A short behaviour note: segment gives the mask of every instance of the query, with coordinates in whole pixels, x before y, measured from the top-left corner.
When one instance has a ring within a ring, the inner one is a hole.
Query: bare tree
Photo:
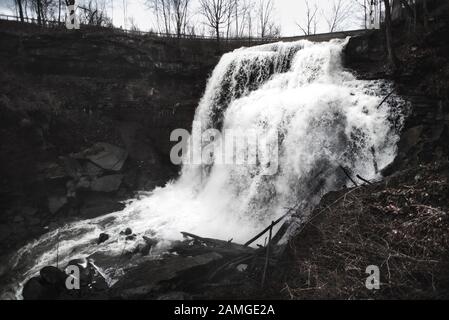
[[[304,26],[297,22],[297,25],[305,35],[307,35],[316,34],[317,20],[317,16],[318,6],[315,4],[312,8],[310,5],[308,0],[304,0],[306,8],[305,15],[305,19]]]
[[[392,33],[391,16],[391,10],[390,1],[388,0],[384,0],[385,8],[385,25],[386,39],[386,43],[388,54],[388,60],[390,65],[393,70],[396,70],[398,65],[397,57],[396,57],[393,45]]]
[[[350,3],[346,0],[332,0],[331,8],[329,12],[323,14],[327,24],[329,28],[329,32],[333,32],[341,30],[351,15],[351,7]]]
[[[274,24],[272,14],[273,16],[274,5],[272,0],[260,0],[260,1],[257,14],[258,14],[258,19],[260,30],[260,36],[263,38],[267,36],[269,29],[272,29]]]
[[[172,13],[175,27],[177,36],[180,37],[183,32],[184,32],[186,28],[188,12],[190,1],[191,0],[172,0],[172,7],[173,5]]]
[[[231,29],[231,25],[233,22],[235,18],[234,11],[234,9],[236,5],[236,1],[234,0],[227,0],[227,6],[228,6],[226,10],[227,15],[226,18],[226,37],[228,40],[230,33]]]
[[[78,5],[79,9],[81,9],[83,13],[81,17],[81,21],[85,24],[96,26],[111,26],[111,22],[110,18],[106,15],[106,5],[104,0],[100,0],[100,2],[97,0],[89,0],[83,4],[85,5]]]
[[[22,0],[15,0],[15,3],[19,13],[20,21],[23,22],[24,22],[24,13]]]
[[[363,11],[364,30],[365,29],[367,29],[368,15],[368,5],[370,0],[353,0],[355,4],[357,4]]]
[[[234,13],[235,27],[235,36],[238,37],[243,37],[243,35],[248,24],[248,14],[253,4],[250,0],[234,0],[235,2],[234,8],[235,14]]]
[[[200,13],[205,17],[207,25],[214,30],[215,35],[218,43],[220,42],[220,30],[226,23],[227,16],[227,12],[229,7],[226,0],[200,0]]]
[[[146,0],[146,5],[153,11],[156,16],[158,26],[159,30],[161,29],[160,24],[161,22],[163,25],[163,29],[165,33],[170,34],[172,30],[172,24],[171,26],[172,18],[172,7],[173,9],[172,2],[174,0]]]

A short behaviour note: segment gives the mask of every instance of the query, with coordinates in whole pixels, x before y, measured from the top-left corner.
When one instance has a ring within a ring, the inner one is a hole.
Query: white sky
[[[133,17],[140,30],[147,31],[151,28],[156,29],[155,20],[150,10],[144,4],[145,0],[101,0],[98,2],[106,1],[106,9],[110,17],[113,10],[113,22],[116,27],[124,26],[123,2],[127,3],[127,18]],[[299,22],[304,21],[305,9],[304,0],[273,0],[275,7],[275,22],[281,26],[281,31],[283,36],[301,35],[302,33],[295,22]],[[353,11],[354,18],[350,19],[345,25],[344,30],[359,29],[361,26],[361,20],[355,17],[361,15],[361,8],[355,2],[355,0],[344,0],[353,4],[354,13]],[[318,15],[323,16],[322,12],[326,12],[331,6],[332,0],[308,0],[312,4],[316,3],[319,8]],[[0,13],[7,14],[14,14],[13,7],[11,4],[14,0],[0,0]],[[192,0],[193,4],[192,8],[193,14],[192,21],[198,21],[202,17],[198,14],[196,4],[197,0]],[[328,28],[323,18],[319,18],[318,32],[328,32]],[[196,30],[207,28],[202,25]],[[127,29],[131,25],[127,19]],[[253,0],[256,2],[260,0]]]

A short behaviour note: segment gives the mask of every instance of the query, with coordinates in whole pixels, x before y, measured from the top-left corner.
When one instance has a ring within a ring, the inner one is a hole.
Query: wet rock
[[[0,240],[8,239],[10,236],[12,232],[11,228],[5,225],[1,224],[0,227]]]
[[[155,246],[159,241],[157,239],[148,237],[149,236],[142,236],[143,240],[144,238],[145,243],[151,246]]]
[[[16,223],[21,223],[25,220],[24,219],[22,216],[18,215],[14,217],[13,222]]]
[[[42,281],[57,288],[57,287],[61,287],[65,284],[66,275],[64,272],[57,268],[53,266],[46,266],[40,270],[40,274]]]
[[[134,234],[130,235],[129,235],[124,239],[132,241],[136,239],[136,235]]]
[[[116,297],[127,298],[138,298],[150,294],[159,288],[161,282],[165,282],[173,279],[178,276],[181,272],[188,274],[190,270],[198,269],[194,267],[204,266],[210,263],[214,263],[223,258],[223,255],[212,252],[195,256],[184,257],[180,256],[174,256],[166,259],[162,262],[153,259],[145,261],[127,270],[123,277],[111,288],[111,295]]]
[[[96,165],[88,161],[84,167],[84,171],[86,175],[93,177],[99,176],[103,174],[103,169],[102,169]]]
[[[67,197],[65,196],[50,196],[48,200],[48,206],[51,213],[53,214],[59,211],[67,202]]]
[[[408,152],[411,148],[415,146],[419,143],[421,139],[421,135],[424,127],[420,125],[409,129],[405,132],[403,134],[400,141],[398,146],[399,150],[404,153]]]
[[[125,206],[125,205],[113,199],[107,197],[97,196],[92,196],[84,200],[84,204],[79,211],[79,215],[84,218],[93,218],[109,213],[122,210]]]
[[[80,164],[77,160],[70,157],[63,157],[62,159],[66,173],[73,178],[78,178],[82,173],[82,168]]]
[[[132,229],[128,227],[129,228],[127,228],[119,233],[121,234],[119,235],[131,235],[132,233]]]
[[[74,154],[71,156],[77,159],[88,159],[101,168],[108,170],[118,171],[122,169],[123,165],[126,160],[128,156],[127,151],[123,149],[113,145],[106,143],[97,143],[92,147],[80,153]]]
[[[37,213],[38,210],[36,208],[28,207],[22,207],[20,210],[21,214],[28,217],[33,216]]]
[[[78,181],[76,185],[76,189],[89,189],[91,185],[91,181],[86,177],[81,177]]]
[[[98,240],[98,244],[100,244],[108,240],[109,239],[109,235],[105,233],[101,233],[99,236]]]
[[[242,272],[246,271],[246,270],[248,266],[247,264],[240,264],[236,267],[237,271]]]
[[[94,179],[91,184],[90,187],[92,191],[103,192],[113,192],[118,190],[121,184],[123,179],[123,175],[119,174],[114,174],[116,175],[109,175]]]
[[[35,226],[41,223],[41,220],[39,218],[33,217],[31,217],[27,219],[27,223],[31,226]]]
[[[192,296],[184,292],[180,292],[176,291],[177,292],[172,292],[161,295],[157,297],[157,300],[192,300]]]
[[[43,180],[47,179],[50,180],[54,180],[63,178],[67,177],[67,173],[63,165],[55,162],[51,162],[49,163],[38,164],[37,166],[38,174],[38,179],[42,179]]]
[[[151,248],[153,248],[158,242],[158,240],[154,238],[150,238],[146,236],[143,236],[144,243],[143,244],[139,244],[138,248],[137,248],[139,253],[144,256],[148,255],[150,252]]]
[[[88,262],[89,261],[85,258],[76,258],[78,259],[73,259],[68,262],[67,266],[73,265],[85,269],[83,268],[87,268]]]
[[[53,287],[44,283],[41,277],[35,277],[27,281],[22,291],[22,295],[25,300],[44,300],[55,299],[58,295],[57,290]]]

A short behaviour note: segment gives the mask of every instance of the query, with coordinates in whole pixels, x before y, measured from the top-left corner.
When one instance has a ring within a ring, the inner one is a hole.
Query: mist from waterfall
[[[196,112],[195,123],[203,129],[215,128],[223,132],[227,130],[252,130],[263,141],[278,141],[277,150],[278,157],[276,173],[265,175],[261,163],[237,165],[211,163],[207,165],[184,164],[179,178],[136,199],[129,200],[124,210],[93,219],[76,222],[52,231],[24,247],[11,260],[17,284],[36,274],[43,266],[55,263],[55,245],[59,243],[58,253],[60,265],[75,257],[86,256],[98,251],[116,256],[123,252],[125,239],[112,237],[103,244],[97,245],[98,236],[102,231],[114,236],[129,226],[139,237],[146,234],[162,239],[158,247],[161,251],[173,240],[181,239],[181,230],[203,236],[243,243],[295,205],[302,203],[304,216],[327,191],[339,189],[349,184],[340,166],[367,179],[377,178],[374,162],[382,169],[394,159],[403,116],[399,113],[401,101],[397,96],[394,104],[385,103],[378,109],[379,102],[392,88],[386,81],[371,81],[357,80],[355,76],[343,68],[342,55],[347,40],[333,40],[325,43],[298,42],[269,44],[250,48],[238,49],[223,56],[213,72]]]

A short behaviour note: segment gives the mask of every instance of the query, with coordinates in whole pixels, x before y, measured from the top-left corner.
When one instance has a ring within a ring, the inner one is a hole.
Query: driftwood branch
[[[370,185],[371,185],[373,184],[369,181],[365,179],[359,175],[357,173],[356,177],[362,181]]]
[[[340,165],[340,167],[344,173],[347,177],[355,186],[356,188],[358,185],[352,178],[349,173],[344,167]]]
[[[266,256],[263,274],[262,281],[262,285],[261,283],[262,288],[264,287],[265,283],[266,275],[268,267],[270,252],[271,243],[272,237],[272,230],[274,226],[274,221],[273,221],[270,227],[269,232],[269,236],[268,243],[266,247]]]
[[[384,103],[385,103],[388,98],[393,94],[395,90],[393,90],[386,96],[385,97],[377,107],[378,110],[383,104]]]
[[[258,234],[243,245],[246,247],[250,245],[255,241],[265,234],[268,231],[277,224],[288,215],[290,214],[291,210],[292,210],[295,208],[291,209],[285,214],[279,218]],[[274,222],[274,226],[273,224]]]

